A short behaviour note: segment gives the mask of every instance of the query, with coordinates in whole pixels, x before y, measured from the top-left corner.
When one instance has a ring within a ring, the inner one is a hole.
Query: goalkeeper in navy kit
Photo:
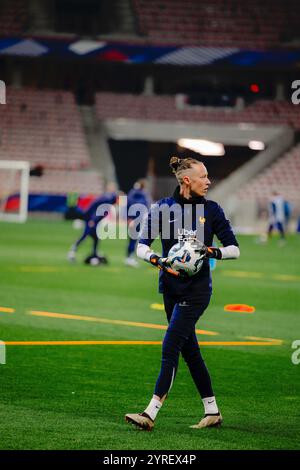
[[[173,156],[169,162],[179,184],[172,197],[165,198],[152,205],[147,219],[143,224],[137,248],[137,255],[160,269],[159,289],[163,296],[165,309],[169,325],[163,341],[161,369],[155,387],[153,396],[149,404],[142,413],[126,414],[125,419],[139,428],[148,431],[152,430],[157,415],[173,384],[177,371],[179,355],[182,354],[204,405],[204,417],[192,428],[202,428],[221,425],[223,419],[215,398],[209,373],[201,354],[195,330],[196,323],[209,305],[212,292],[212,284],[208,259],[229,259],[238,258],[240,253],[238,243],[230,225],[222,209],[216,202],[205,199],[210,183],[206,168],[202,162],[191,158],[181,159]],[[191,277],[184,276],[184,273],[173,270],[169,263],[168,254],[173,245],[186,238],[193,238],[201,242],[201,254],[203,261],[201,269]],[[162,257],[152,251],[151,245],[156,236],[160,236],[162,245]],[[224,247],[212,247],[214,234]],[[171,209],[168,213],[165,208]]]

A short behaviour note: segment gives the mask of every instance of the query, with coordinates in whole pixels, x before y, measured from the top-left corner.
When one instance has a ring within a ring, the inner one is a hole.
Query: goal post
[[[20,161],[0,160],[0,221],[17,222],[24,222],[27,220],[28,206],[29,178],[30,168],[29,162],[25,161]]]

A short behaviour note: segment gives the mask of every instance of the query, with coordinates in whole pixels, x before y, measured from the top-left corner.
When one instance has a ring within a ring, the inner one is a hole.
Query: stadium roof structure
[[[248,123],[218,123],[200,122],[194,123],[181,121],[160,121],[138,120],[132,119],[119,118],[115,119],[105,119],[105,129],[110,138],[117,140],[133,140],[138,139],[159,142],[177,142],[180,138],[199,139],[204,139],[216,142],[221,142],[226,145],[248,145],[249,141],[261,141],[268,145],[276,139],[286,130],[286,126],[274,125],[268,125]]]
[[[88,60],[141,64],[153,63],[165,65],[192,66],[223,65],[241,67],[274,66],[285,65],[289,67],[296,66],[300,60],[300,50],[272,50],[268,51],[248,50],[236,48],[203,47],[199,46],[155,45],[128,44],[123,42],[104,41],[100,40],[55,38],[25,37],[15,38],[0,38],[0,56],[44,57],[90,59]]]

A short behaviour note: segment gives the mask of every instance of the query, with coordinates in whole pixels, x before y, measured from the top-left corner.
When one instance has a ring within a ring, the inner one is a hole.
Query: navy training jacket
[[[139,243],[150,246],[155,238],[160,236],[162,245],[162,256],[166,258],[171,247],[177,243],[179,239],[185,239],[193,236],[200,240],[207,246],[212,246],[215,234],[224,247],[231,245],[239,246],[230,224],[226,218],[223,210],[215,201],[207,200],[203,197],[195,197],[188,200],[183,198],[179,192],[179,187],[177,187],[172,197],[164,198],[152,205],[147,218],[143,224],[139,239]],[[205,259],[202,267],[200,271],[192,277],[186,278],[176,277],[168,273],[161,271],[159,278],[159,292],[171,295],[181,295],[196,298],[200,298],[211,294],[212,290],[212,283],[209,264],[209,260]],[[170,207],[175,210],[169,214]]]

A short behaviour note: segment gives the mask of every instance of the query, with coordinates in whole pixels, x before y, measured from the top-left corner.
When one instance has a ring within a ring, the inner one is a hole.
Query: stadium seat
[[[96,112],[99,120],[119,118],[171,121],[206,122],[219,122],[238,123],[243,122],[268,124],[289,125],[296,129],[300,129],[300,115],[297,107],[291,103],[284,101],[277,101],[259,100],[241,110],[237,110],[233,108],[212,108],[198,106],[180,109],[176,108],[176,98],[172,96],[161,95],[157,96],[150,96],[110,93],[111,92],[103,92],[96,95]]]
[[[0,10],[0,36],[9,36],[18,35],[24,33],[28,27],[29,14],[26,0],[16,0],[12,1],[7,1],[2,3]]]
[[[265,49],[279,45],[284,37],[292,38],[299,36],[297,20],[300,14],[300,4],[295,0],[287,2],[283,0],[261,2],[260,0],[253,0],[249,3],[244,2],[240,4],[234,0],[212,0],[208,2],[200,0],[190,0],[183,3],[178,0],[165,0],[162,4],[161,0],[133,0],[133,5],[137,21],[138,31],[141,35],[145,36],[153,42],[179,42],[185,44],[199,44],[214,47],[237,47]]]
[[[90,166],[90,161],[84,133],[79,112],[73,96],[70,92],[59,92],[46,90],[22,89],[8,88],[7,103],[1,119],[0,128],[1,132],[0,159],[28,160],[34,165],[39,164],[47,168],[76,169],[82,169]]]

